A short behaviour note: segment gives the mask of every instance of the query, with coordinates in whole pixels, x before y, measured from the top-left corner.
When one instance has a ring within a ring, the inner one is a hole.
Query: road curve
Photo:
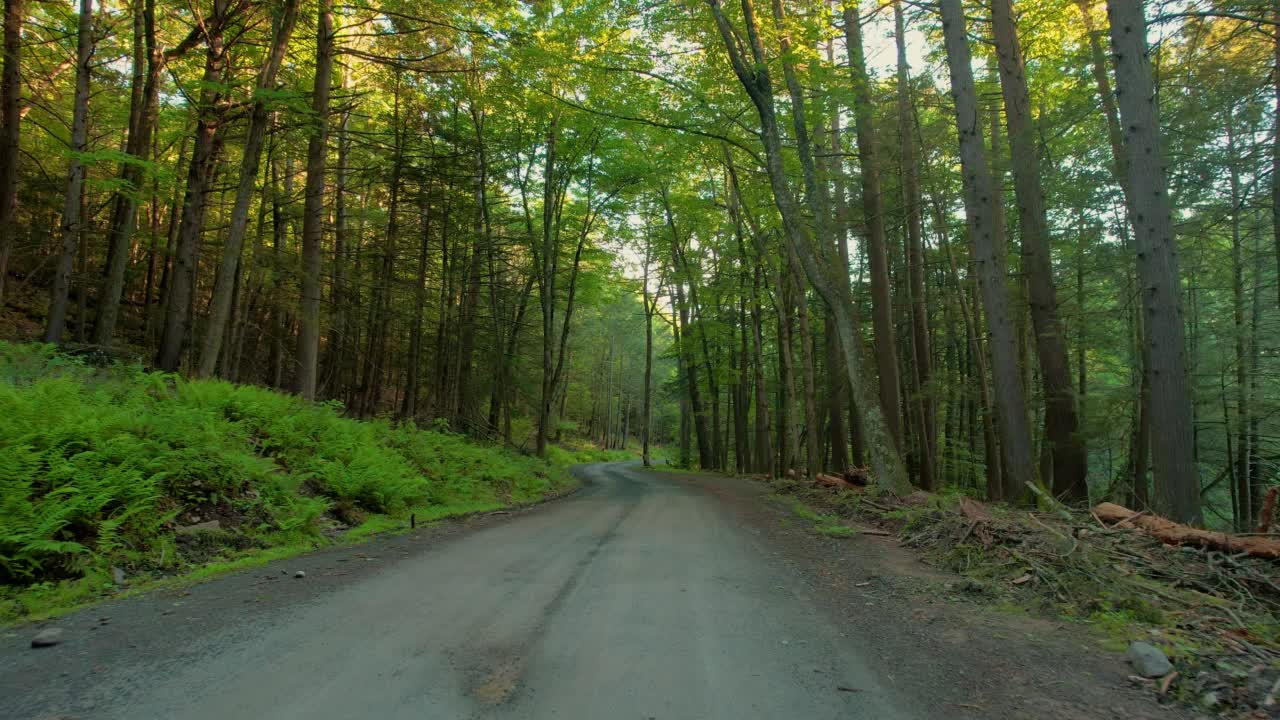
[[[118,636],[109,649],[94,646],[94,633],[72,633],[62,646],[38,651],[21,647],[31,633],[7,633],[0,656],[0,717],[169,718],[393,719],[464,718],[697,720],[771,718],[895,720],[923,716],[913,699],[894,696],[875,651],[840,635],[830,617],[762,538],[733,521],[721,500],[679,478],[616,463],[580,467],[584,488],[568,499],[390,559],[376,569],[326,591],[260,610],[230,607],[201,620],[201,631],[190,635],[171,629],[137,647]],[[169,603],[142,597],[120,616],[141,618],[128,633],[148,633]],[[289,567],[307,567],[308,578],[289,586],[291,590],[328,571],[299,559]],[[60,623],[80,627],[103,610],[91,610]],[[58,672],[66,664],[90,668],[82,675]],[[216,582],[193,592],[218,593]]]

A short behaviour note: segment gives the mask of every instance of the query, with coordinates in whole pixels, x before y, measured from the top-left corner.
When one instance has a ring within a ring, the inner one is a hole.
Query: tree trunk
[[[814,349],[808,313],[807,299],[795,264],[794,253],[789,251],[787,279],[793,284],[801,350],[801,374],[805,420],[806,469],[808,477],[815,477],[823,471],[818,406],[816,395],[816,371]]]
[[[200,377],[211,377],[215,372],[234,299],[235,279],[239,273],[251,202],[255,195],[261,156],[270,119],[264,95],[274,89],[276,76],[281,65],[297,18],[299,0],[286,0],[276,21],[272,45],[266,63],[259,75],[248,123],[238,186],[230,223],[214,285],[209,316],[196,374]]]
[[[879,161],[874,120],[874,104],[864,56],[857,1],[845,3],[843,10],[844,29],[854,96],[855,132],[861,169],[862,201],[867,233],[867,253],[870,269],[875,356],[879,378],[880,400],[892,439],[901,448],[903,438],[900,413],[899,374],[888,268],[888,260]]]
[[[942,21],[960,144],[960,155],[964,177],[964,194],[968,228],[974,244],[976,273],[979,278],[987,317],[1005,474],[1008,478],[1003,489],[1002,498],[1011,502],[1022,496],[1025,483],[1036,481],[1026,407],[1019,371],[1013,319],[1000,254],[1003,238],[999,237],[993,221],[996,188],[993,183],[983,143],[964,18],[960,0],[941,0]]]
[[[1230,211],[1232,278],[1232,299],[1237,403],[1236,408],[1236,427],[1237,431],[1235,471],[1238,502],[1235,523],[1237,532],[1248,532],[1253,528],[1255,515],[1251,500],[1249,463],[1252,456],[1250,438],[1251,419],[1248,375],[1247,332],[1245,316],[1244,281],[1244,254],[1241,230],[1241,205],[1242,199],[1234,109],[1229,103],[1226,115],[1227,157],[1231,206]]]
[[[737,77],[755,105],[761,124],[767,172],[775,202],[783,221],[784,236],[794,249],[810,283],[836,318],[836,327],[843,353],[853,402],[862,414],[863,431],[871,448],[876,481],[883,490],[895,494],[907,492],[909,484],[884,412],[866,387],[862,365],[862,349],[850,310],[818,261],[809,227],[805,224],[787,179],[782,144],[773,102],[773,90],[757,25],[752,0],[741,0],[752,59],[744,58],[740,36],[725,16],[718,0],[707,0]],[[797,140],[807,185],[814,185],[812,156],[804,126],[803,94],[796,83],[789,83],[794,116],[797,120]],[[775,16],[781,15],[781,4],[775,6]],[[816,201],[816,193],[807,193]]]
[[[66,194],[60,227],[61,239],[61,251],[52,286],[48,318],[44,339],[47,343],[60,343],[63,337],[72,274],[82,222],[80,213],[85,176],[85,168],[82,157],[86,144],[88,132],[87,118],[92,58],[94,51],[92,0],[81,0],[78,21],[76,74],[69,167]]]
[[[653,317],[656,312],[657,297],[650,299],[649,287],[650,267],[652,258],[651,241],[646,222],[646,242],[643,268],[642,291],[645,319],[645,362],[643,382],[642,417],[642,462],[644,467],[651,467],[652,395],[653,335]]]
[[[130,122],[126,151],[131,160],[123,163],[119,175],[122,187],[114,197],[106,265],[99,294],[93,340],[96,345],[109,346],[114,338],[125,281],[129,252],[136,223],[137,193],[141,188],[143,176],[142,166],[152,148],[152,139],[158,115],[160,74],[163,69],[163,59],[156,43],[155,0],[141,0],[141,9],[135,9],[134,71],[130,107]],[[172,279],[170,263],[174,257],[167,251],[165,269],[162,273],[161,286],[166,297],[171,288]],[[185,53],[185,45],[175,49],[174,55]],[[182,165],[180,150],[178,168]],[[142,70],[144,61],[146,68],[144,76]],[[188,141],[184,137],[183,150]],[[171,230],[177,223],[170,223]],[[177,202],[173,206],[176,215]]]
[[[162,336],[156,360],[157,367],[166,372],[175,372],[179,369],[189,330],[191,305],[193,301],[198,247],[207,206],[207,197],[212,188],[217,161],[221,150],[220,127],[224,110],[222,84],[226,61],[224,31],[229,20],[230,0],[215,0],[213,12],[204,25],[206,57],[191,159],[181,219],[177,234],[174,262]]]
[[[991,8],[1019,212],[1023,268],[1027,282],[1029,304],[1045,398],[1045,431],[1052,455],[1052,491],[1069,501],[1082,502],[1088,500],[1087,461],[1084,444],[1079,435],[1077,400],[1072,384],[1067,351],[1065,329],[1058,313],[1056,290],[1050,253],[1048,224],[1023,59],[1010,0],[991,0]]]
[[[307,175],[304,193],[304,208],[302,233],[300,319],[297,349],[297,390],[304,400],[314,400],[317,382],[320,333],[321,269],[324,213],[325,167],[329,129],[329,111],[334,51],[333,0],[320,0],[318,14],[316,64],[312,104],[315,126],[308,142]]]
[[[672,236],[672,294],[679,320],[680,338],[677,347],[685,375],[686,387],[689,397],[693,429],[696,437],[700,469],[712,469],[715,464],[712,442],[698,379],[697,364],[693,349],[693,340],[690,329],[690,311],[685,294],[681,274],[688,278],[689,272],[681,259],[681,241],[672,212],[665,186],[660,193],[667,224]],[[685,272],[679,272],[683,266]]]
[[[411,421],[417,417],[420,385],[421,351],[427,289],[426,288],[431,225],[430,200],[430,185],[423,190],[421,210],[421,240],[417,263],[417,278],[414,288],[414,307],[409,339],[409,344],[405,390],[400,412],[401,419]]]
[[[919,484],[924,490],[934,490],[937,484],[935,469],[937,461],[936,404],[930,384],[932,377],[932,355],[929,339],[929,322],[924,283],[924,272],[922,199],[919,177],[919,163],[914,141],[914,128],[909,71],[906,54],[904,21],[900,2],[894,1],[895,32],[897,55],[897,104],[903,201],[906,218],[906,232],[912,307],[912,343],[918,385],[916,402],[920,443],[920,461]]]
[[[1133,211],[1146,336],[1151,358],[1151,416],[1161,418],[1160,432],[1152,434],[1152,455],[1156,489],[1155,510],[1179,522],[1198,523],[1202,520],[1198,473],[1194,457],[1190,392],[1187,375],[1187,350],[1175,238],[1151,68],[1146,42],[1146,23],[1141,0],[1109,0],[1108,5],[1121,120],[1125,129],[1125,154],[1134,203]]]
[[[22,79],[21,71],[22,27],[25,20],[25,0],[5,0],[3,43],[3,69],[0,78],[0,301],[3,297],[13,241],[17,231],[16,217],[17,201],[17,169],[20,152],[20,134]]]

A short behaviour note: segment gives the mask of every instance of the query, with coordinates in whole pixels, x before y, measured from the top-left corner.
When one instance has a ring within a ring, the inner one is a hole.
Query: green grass
[[[535,502],[569,487],[568,465],[616,458],[620,454],[593,452],[588,448],[555,449],[546,460],[472,442],[461,436],[382,421],[359,422],[342,416],[339,404],[313,403],[262,388],[151,373],[135,366],[91,367],[48,346],[0,343],[0,622],[45,616],[116,593],[112,567],[125,571],[130,588],[203,578],[340,542],[353,542],[407,526],[411,513],[423,522]],[[178,526],[217,518],[223,529],[213,533],[177,534]]]
[[[846,524],[836,516],[821,513],[797,497],[790,495],[780,495],[774,494],[772,498],[788,506],[796,516],[808,522],[814,532],[828,537],[839,538],[848,538],[858,536],[858,530]]]

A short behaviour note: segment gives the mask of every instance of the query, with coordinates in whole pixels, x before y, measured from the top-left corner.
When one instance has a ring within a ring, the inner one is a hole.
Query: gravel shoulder
[[[771,498],[767,484],[756,480],[690,473],[675,476],[714,495],[745,526],[765,540],[782,562],[789,564],[833,617],[833,627],[874,651],[888,681],[908,693],[927,695],[931,713],[938,717],[1073,720],[1117,718],[1170,720],[1196,717],[1179,706],[1158,704],[1151,692],[1137,687],[1128,679],[1133,673],[1122,653],[1103,649],[1102,638],[1088,627],[983,605],[981,599],[966,598],[964,578],[930,567],[893,538],[867,534],[837,539],[816,534],[784,504]]]
[[[51,622],[65,631],[58,646],[32,650],[36,625],[0,631],[0,718],[480,718],[647,718],[651,720],[781,718],[1181,718],[1126,685],[1123,660],[1103,652],[1083,630],[944,600],[946,577],[925,567],[890,540],[865,536],[839,540],[814,536],[757,482],[706,475],[645,472],[631,465],[603,464],[578,468],[583,490],[563,500],[520,511],[469,518],[353,547],[323,551],[221,578],[183,590],[163,590],[94,607]]]

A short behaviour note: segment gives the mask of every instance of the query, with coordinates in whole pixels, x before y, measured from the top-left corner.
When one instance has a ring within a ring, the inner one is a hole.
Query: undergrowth
[[[121,576],[137,581],[182,574],[245,558],[274,556],[339,541],[351,541],[404,525],[410,513],[423,521],[537,501],[568,486],[567,465],[614,458],[585,448],[554,450],[546,461],[492,446],[480,446],[458,435],[379,420],[364,422],[343,417],[336,403],[312,403],[262,388],[148,372],[137,366],[94,367],[49,346],[0,343],[0,622],[43,614],[117,590]]]
[[[1169,698],[1177,699],[1229,717],[1244,718],[1274,709],[1280,687],[1280,577],[1276,562],[1199,548],[1167,546],[1141,531],[1107,527],[1087,512],[1065,517],[978,502],[959,492],[932,496],[920,492],[905,498],[877,497],[873,492],[828,490],[788,480],[775,486],[780,496],[796,513],[817,525],[854,517],[896,532],[902,545],[920,550],[931,564],[963,576],[960,582],[946,584],[950,593],[994,607],[1029,610],[1093,626],[1105,648],[1122,651],[1134,640],[1150,641],[1168,654],[1179,673],[1163,682],[1136,679]]]

